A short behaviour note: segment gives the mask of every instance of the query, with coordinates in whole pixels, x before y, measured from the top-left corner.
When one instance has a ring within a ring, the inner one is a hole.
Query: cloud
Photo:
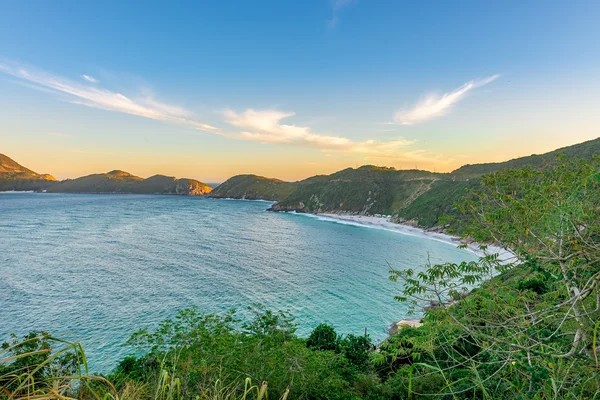
[[[4,64],[0,63],[0,71],[20,79],[24,85],[43,91],[59,95],[67,102],[110,111],[129,114],[151,119],[173,123],[234,139],[270,144],[288,145],[318,149],[327,153],[361,154],[366,157],[381,157],[397,159],[421,160],[428,155],[420,150],[408,151],[404,150],[415,142],[401,137],[387,141],[369,140],[357,141],[344,137],[313,132],[308,126],[301,126],[283,123],[282,121],[295,115],[294,113],[274,110],[259,110],[247,109],[240,113],[230,110],[224,112],[224,122],[240,130],[234,131],[221,129],[197,120],[190,111],[181,107],[159,101],[147,91],[143,96],[127,96],[121,93],[99,87],[80,83],[33,68]],[[58,133],[52,136],[63,136]]]
[[[342,9],[349,5],[354,1],[352,0],[332,0],[331,2],[332,12],[332,16],[327,25],[328,29],[332,29],[338,24],[339,20],[339,15]]]
[[[78,83],[62,77],[56,76],[38,69],[0,63],[0,71],[26,81],[38,90],[47,91],[65,96],[66,101],[90,107],[129,114],[157,120],[173,122],[188,125],[200,130],[219,133],[218,128],[187,118],[192,113],[180,107],[160,102],[149,96],[142,96],[131,98],[120,93],[97,87]]]
[[[89,82],[94,83],[98,83],[98,80],[91,76],[83,74],[82,77],[84,79]]]
[[[426,97],[417,103],[411,110],[399,111],[395,114],[394,119],[397,123],[409,125],[442,116],[448,113],[454,105],[460,101],[472,90],[485,85],[497,79],[500,75],[495,75],[479,80],[473,80],[468,82],[456,89],[441,96],[433,94]]]
[[[249,109],[239,114],[231,110],[226,110],[224,114],[228,123],[243,130],[240,134],[241,138],[248,140],[272,144],[283,144],[314,148],[324,151],[369,154],[388,154],[396,152],[402,148],[410,145],[415,142],[400,138],[392,141],[382,142],[373,140],[355,141],[343,137],[318,134],[311,131],[309,127],[285,124],[281,120],[294,116],[294,113],[274,110],[258,110]]]

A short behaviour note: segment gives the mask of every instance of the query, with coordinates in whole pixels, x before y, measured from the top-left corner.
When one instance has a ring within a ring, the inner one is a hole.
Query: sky
[[[4,1],[0,15],[0,151],[28,168],[62,179],[119,169],[144,177],[158,173],[219,183],[234,175],[247,173],[292,180],[367,164],[445,172],[465,164],[498,161],[549,151],[600,136],[600,30],[598,1],[400,1],[356,0],[135,2],[109,1]]]

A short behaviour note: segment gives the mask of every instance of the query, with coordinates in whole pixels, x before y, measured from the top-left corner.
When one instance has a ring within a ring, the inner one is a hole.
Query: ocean
[[[473,260],[476,256],[449,243],[299,214],[266,212],[271,203],[260,201],[226,200],[179,196],[21,193],[0,193],[0,341],[8,339],[11,333],[22,335],[32,330],[45,330],[56,336],[82,343],[93,371],[106,372],[115,366],[118,359],[132,351],[123,344],[132,333],[142,328],[151,328],[185,308],[195,306],[208,313],[237,309],[243,312],[248,306],[260,304],[274,310],[284,310],[296,317],[299,335],[306,335],[319,323],[328,322],[341,334],[368,332],[376,342],[385,339],[390,324],[407,316],[407,307],[393,299],[401,287],[388,279],[389,268],[422,268],[428,257],[434,262]]]

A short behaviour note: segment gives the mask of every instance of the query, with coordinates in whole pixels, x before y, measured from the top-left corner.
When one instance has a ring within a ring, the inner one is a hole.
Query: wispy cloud
[[[332,14],[330,21],[329,19],[327,25],[328,29],[333,29],[339,22],[339,15],[342,9],[346,7],[351,4],[354,0],[331,0]]]
[[[251,141],[269,144],[281,144],[318,149],[327,153],[338,153],[359,154],[376,157],[398,157],[402,155],[411,159],[423,157],[418,150],[412,150],[407,152],[406,148],[415,142],[401,137],[386,141],[382,141],[371,139],[359,141],[344,137],[313,132],[310,127],[283,123],[282,120],[292,117],[295,113],[272,110],[259,110],[247,109],[240,113],[230,110],[224,111],[224,122],[240,130],[226,130],[198,121],[190,111],[181,107],[159,101],[153,95],[131,96],[99,87],[72,81],[66,78],[54,75],[38,69],[0,63],[0,71],[20,79],[26,86],[61,96],[62,100],[72,103],[100,109],[129,114],[161,121],[174,123],[234,139]],[[63,136],[58,133],[53,136]]]
[[[82,77],[84,79],[89,82],[94,83],[98,83],[98,80],[95,78],[91,76],[83,74]]]
[[[445,115],[451,110],[454,105],[460,101],[472,90],[488,84],[497,79],[500,75],[494,75],[483,79],[470,81],[450,92],[444,93],[442,96],[433,94],[424,98],[415,105],[412,109],[399,111],[395,114],[394,119],[397,123],[408,125],[428,120]]]
[[[24,80],[31,84],[37,89],[63,95],[68,102],[96,108],[130,114],[157,120],[174,122],[193,126],[195,129],[218,133],[218,128],[185,117],[192,113],[180,107],[163,103],[151,97],[143,96],[132,98],[120,93],[97,87],[78,83],[62,77],[56,76],[38,69],[0,63],[0,71]]]
[[[294,145],[315,148],[325,151],[370,154],[387,154],[395,152],[415,142],[403,138],[399,138],[395,140],[383,142],[373,140],[355,141],[342,137],[313,133],[309,127],[286,124],[281,122],[284,119],[294,116],[294,113],[274,110],[257,110],[249,109],[240,114],[228,109],[224,114],[227,122],[232,125],[244,130],[239,135],[245,139],[265,143]]]

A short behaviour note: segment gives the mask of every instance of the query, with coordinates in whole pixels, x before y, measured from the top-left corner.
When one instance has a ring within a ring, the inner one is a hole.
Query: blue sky
[[[159,3],[18,1],[3,4],[0,20],[0,151],[37,171],[51,173],[62,178],[119,168],[144,176],[160,173],[218,181],[238,173],[255,173],[292,180],[364,164],[449,171],[465,163],[496,161],[545,151],[597,137],[600,124],[600,55],[598,51],[600,2],[514,1],[325,1],[220,1]]]

